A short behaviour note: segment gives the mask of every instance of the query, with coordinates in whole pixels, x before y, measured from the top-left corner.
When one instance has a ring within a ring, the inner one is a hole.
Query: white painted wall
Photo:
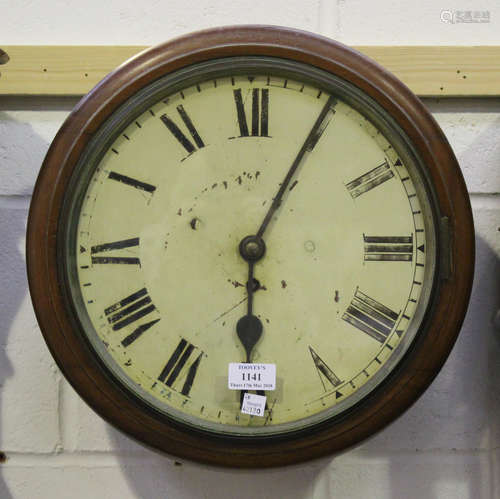
[[[8,459],[0,468],[0,499],[133,498],[285,498],[289,499],[358,498],[464,498],[500,498],[500,320],[494,321],[500,305],[500,101],[496,99],[458,99],[425,101],[447,135],[461,163],[471,195],[477,234],[477,266],[473,295],[463,331],[444,369],[421,399],[395,423],[369,441],[337,457],[285,469],[269,471],[229,471],[185,463],[176,466],[173,459],[153,453],[120,434],[92,413],[61,377],[41,337],[30,303],[24,267],[24,231],[32,186],[50,141],[76,101],[72,99],[0,98],[0,381],[0,447]],[[0,0],[2,44],[153,44],[196,29],[224,24],[259,23],[286,25],[317,32],[350,44],[500,44],[500,5],[497,0],[466,1],[406,0],[254,0],[250,2],[219,0],[152,0],[64,1]],[[478,24],[442,23],[441,11],[474,10],[490,11],[490,23]]]

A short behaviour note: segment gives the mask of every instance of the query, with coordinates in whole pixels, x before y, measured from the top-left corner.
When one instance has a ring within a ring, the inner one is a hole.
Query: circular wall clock
[[[108,76],[77,105],[53,141],[38,178],[30,211],[27,248],[30,290],[40,326],[54,358],[76,391],[103,418],[141,442],[175,456],[218,465],[253,467],[285,465],[337,452],[377,432],[411,405],[435,377],[455,341],[466,310],[473,274],[474,238],[470,204],[459,167],[445,136],[419,100],[397,79],[366,57],[329,39],[283,27],[241,26],[208,30],[179,38],[141,53]]]

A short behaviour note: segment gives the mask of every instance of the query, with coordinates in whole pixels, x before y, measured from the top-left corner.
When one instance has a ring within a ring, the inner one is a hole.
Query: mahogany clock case
[[[106,420],[129,435],[150,446],[180,457],[217,465],[236,467],[259,467],[291,464],[337,452],[359,442],[387,425],[411,405],[429,385],[444,363],[456,339],[466,311],[472,284],[474,264],[474,231],[469,199],[457,161],[443,133],[420,101],[396,78],[372,61],[351,49],[325,38],[291,29],[266,26],[239,26],[212,29],[181,37],[143,52],[115,70],[81,100],[59,131],[47,154],[34,190],[27,231],[27,262],[30,290],[40,327],[51,352],[65,376],[87,403]],[[438,256],[436,279],[432,293],[432,301],[420,331],[403,359],[382,384],[356,405],[335,418],[309,430],[272,438],[219,436],[177,423],[132,396],[100,361],[86,339],[68,296],[67,281],[61,270],[61,229],[65,216],[65,197],[77,164],[90,141],[114,112],[129,99],[153,82],[178,70],[208,61],[247,56],[275,58],[309,66],[328,73],[357,87],[387,113],[409,141],[423,163],[434,202]]]

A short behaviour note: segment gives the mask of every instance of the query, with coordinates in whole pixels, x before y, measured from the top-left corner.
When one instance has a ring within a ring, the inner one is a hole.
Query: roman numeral
[[[412,261],[413,249],[413,235],[408,237],[404,236],[367,236],[363,234],[364,244],[364,261]]]
[[[129,239],[102,244],[91,247],[91,258],[92,264],[133,264],[140,265],[140,260],[138,257],[120,256],[93,256],[96,254],[119,250],[139,246],[139,238],[131,238]]]
[[[328,391],[324,379],[325,379],[330,383],[333,388],[335,388],[343,383],[335,374],[329,367],[319,356],[310,345],[309,350],[311,354],[314,363],[322,384],[325,391]]]
[[[127,347],[140,337],[143,333],[149,329],[161,319],[155,319],[155,320],[139,325],[133,332],[125,337],[121,342],[122,346]]]
[[[191,357],[196,347],[184,339],[181,339],[158,378],[158,380],[166,384],[167,386],[172,387],[182,371],[185,379],[182,389],[180,393],[185,396],[188,396],[191,389],[204,352],[199,353],[194,360]],[[191,358],[191,364],[188,363]]]
[[[268,132],[269,108],[269,89],[260,89],[254,88],[252,92],[251,132],[251,136],[258,136],[269,137]],[[233,91],[237,114],[237,116],[240,132],[240,137],[246,137],[250,136],[244,104],[241,89],[237,89]],[[259,103],[259,93],[260,95],[260,106]]]
[[[112,325],[112,330],[117,331],[137,321],[155,310],[155,306],[153,305],[146,288],[143,288],[105,309],[104,312],[107,317],[108,322]],[[139,325],[137,329],[131,334],[129,339],[124,341],[129,344],[136,339],[141,334],[152,326],[156,321],[150,323],[145,325]]]
[[[370,171],[346,184],[346,187],[353,199],[383,183],[393,177],[395,176],[386,160],[385,162]]]
[[[353,299],[343,315],[342,319],[370,336],[379,342],[383,343],[386,339],[395,325],[398,318],[399,314],[373,299],[368,296],[357,289]]]
[[[156,189],[156,187],[152,185],[124,175],[111,171],[108,176],[108,178],[117,181],[121,183],[149,193],[153,193]]]
[[[203,148],[205,145],[199,134],[193,124],[189,116],[182,105],[178,105],[176,109],[190,134],[195,144],[189,139],[186,136],[172,119],[165,114],[160,117],[162,121],[177,140],[184,148],[189,155],[198,149],[196,148]]]

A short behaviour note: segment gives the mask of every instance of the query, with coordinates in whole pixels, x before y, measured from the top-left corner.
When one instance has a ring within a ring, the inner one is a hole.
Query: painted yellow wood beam
[[[500,96],[500,46],[359,46],[355,48],[378,62],[402,80],[419,96]],[[1,46],[0,48],[8,55],[9,61],[0,66],[0,95],[84,95],[106,75],[123,62],[145,48],[144,46]]]

